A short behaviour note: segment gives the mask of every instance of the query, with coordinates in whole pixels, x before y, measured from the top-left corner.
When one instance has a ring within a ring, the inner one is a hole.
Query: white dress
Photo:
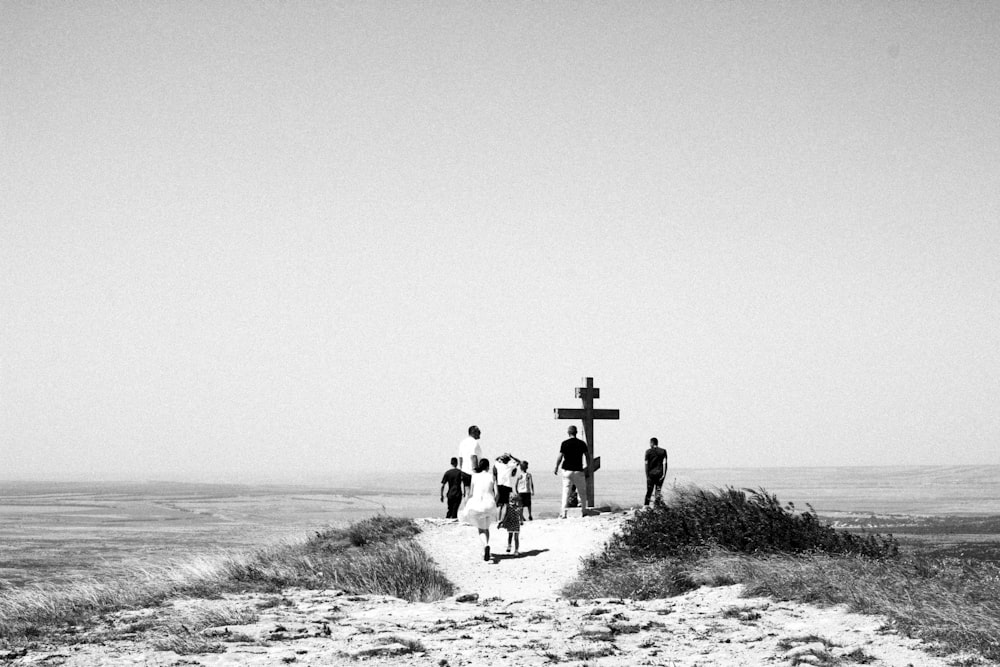
[[[491,473],[489,471],[472,474],[470,496],[464,507],[459,513],[459,520],[463,523],[485,530],[489,528],[496,520],[497,514],[495,491],[495,484]]]

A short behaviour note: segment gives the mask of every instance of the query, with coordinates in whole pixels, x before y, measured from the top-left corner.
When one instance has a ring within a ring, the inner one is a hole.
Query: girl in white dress
[[[489,471],[489,461],[484,458],[480,460],[475,472],[472,476],[470,496],[465,505],[459,514],[459,521],[478,528],[478,537],[484,548],[483,561],[490,561],[489,532],[490,525],[496,520],[496,483]]]

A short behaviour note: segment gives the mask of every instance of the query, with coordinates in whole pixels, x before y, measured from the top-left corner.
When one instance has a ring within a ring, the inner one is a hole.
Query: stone
[[[796,659],[801,661],[808,656],[825,657],[830,656],[824,644],[820,642],[812,642],[794,647],[788,650],[783,657],[790,660]]]
[[[346,652],[347,656],[355,659],[377,657],[385,657],[403,655],[413,651],[410,647],[400,643],[385,643],[387,644],[368,645],[352,650]]]
[[[579,632],[579,636],[591,639],[600,639],[611,640],[613,633],[611,627],[604,625],[592,624],[594,625],[584,625]]]

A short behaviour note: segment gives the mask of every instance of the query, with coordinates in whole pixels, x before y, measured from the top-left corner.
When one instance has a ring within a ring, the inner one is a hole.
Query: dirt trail
[[[525,522],[521,532],[521,556],[506,553],[507,531],[491,529],[491,561],[483,561],[483,551],[475,528],[452,521],[433,519],[417,520],[423,532],[416,539],[462,593],[478,593],[481,599],[498,598],[506,601],[556,598],[563,587],[573,579],[579,570],[582,558],[599,550],[624,519],[622,514],[607,514],[582,518],[546,519]]]

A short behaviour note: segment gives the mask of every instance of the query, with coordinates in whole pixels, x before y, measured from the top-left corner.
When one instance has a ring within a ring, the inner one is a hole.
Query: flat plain
[[[328,488],[160,483],[121,484],[51,483],[4,483],[0,485],[0,587],[18,587],[38,583],[58,584],[171,559],[187,559],[198,555],[250,549],[283,540],[303,539],[312,530],[364,518],[385,507],[378,496],[359,496]]]

